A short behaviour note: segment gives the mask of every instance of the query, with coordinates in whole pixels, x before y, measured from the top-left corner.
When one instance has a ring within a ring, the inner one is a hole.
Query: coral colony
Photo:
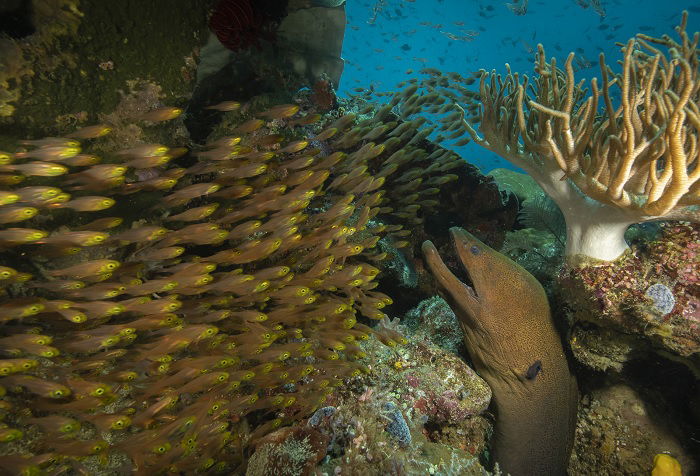
[[[557,68],[555,58],[548,64],[543,47],[539,46],[533,79],[509,71],[505,77],[483,71],[478,94],[463,87],[474,80],[456,75],[444,76],[438,71],[428,71],[434,77],[411,88],[423,87],[427,93],[405,102],[403,114],[407,116],[424,111],[441,114],[439,131],[450,132],[442,139],[455,139],[466,134],[477,143],[525,170],[559,206],[566,218],[567,228],[566,256],[606,261],[615,260],[628,248],[623,235],[631,224],[660,219],[699,221],[700,183],[699,151],[696,143],[700,119],[697,103],[700,98],[697,40],[686,33],[687,11],[677,29],[680,43],[667,36],[656,38],[641,34],[627,42],[623,48],[622,72],[614,75],[600,55],[601,83],[591,80],[590,91],[575,79],[572,63],[575,56],[571,52],[562,70]],[[449,98],[447,105],[435,106],[433,98]],[[614,106],[612,98],[618,93],[622,104]],[[478,133],[469,122],[480,123]]]

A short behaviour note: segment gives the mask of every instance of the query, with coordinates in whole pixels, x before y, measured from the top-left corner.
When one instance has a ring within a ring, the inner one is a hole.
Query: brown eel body
[[[444,264],[434,245],[427,240],[423,245],[423,251],[429,268],[437,281],[441,293],[456,314],[462,326],[466,345],[477,371],[492,388],[496,416],[495,429],[492,442],[493,458],[503,470],[514,476],[531,475],[565,475],[573,442],[578,396],[576,382],[568,367],[559,335],[554,326],[545,292],[537,280],[521,266],[484,244],[461,228],[451,228],[451,233],[457,253],[474,287],[462,283]]]

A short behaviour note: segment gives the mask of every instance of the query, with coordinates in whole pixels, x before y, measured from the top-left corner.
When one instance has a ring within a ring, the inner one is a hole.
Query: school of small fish
[[[408,246],[409,228],[435,207],[440,185],[458,178],[448,172],[461,164],[458,156],[442,149],[427,152],[420,120],[400,122],[391,110],[400,101],[413,102],[410,90],[383,107],[375,106],[322,123],[320,115],[307,115],[296,105],[279,105],[246,117],[234,128],[195,151],[158,144],[140,144],[102,157],[86,152],[111,131],[108,125],[87,126],[66,137],[53,137],[21,143],[15,152],[0,152],[0,246],[4,258],[0,267],[0,408],[0,440],[15,453],[0,457],[0,467],[10,472],[73,471],[88,473],[88,461],[111,471],[165,471],[184,474],[212,469],[230,472],[244,465],[243,449],[265,433],[313,413],[348,378],[367,372],[359,342],[374,335],[390,347],[407,341],[399,334],[386,328],[376,332],[357,318],[382,319],[392,298],[376,290],[376,278],[390,249]],[[182,114],[177,107],[146,112],[141,119],[155,127]],[[211,109],[239,113],[240,104],[229,100]],[[194,164],[181,168],[177,159],[188,156]]]

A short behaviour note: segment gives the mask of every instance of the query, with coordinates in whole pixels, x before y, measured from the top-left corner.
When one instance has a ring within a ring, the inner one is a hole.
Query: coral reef
[[[310,98],[317,110],[322,113],[327,112],[336,107],[337,103],[337,99],[332,85],[329,79],[323,77],[315,81],[312,87],[312,92]]]
[[[475,457],[486,451],[486,440],[491,428],[483,412],[489,403],[490,391],[487,385],[460,359],[412,335],[407,344],[398,347],[382,345],[381,338],[372,337],[360,343],[372,371],[354,378],[329,398],[330,406],[319,408],[305,423],[301,422],[290,428],[285,428],[268,435],[279,445],[288,440],[290,448],[307,438],[309,442],[321,440],[319,432],[328,443],[321,464],[315,468],[316,474],[364,475],[369,474],[434,474],[438,475],[467,474],[487,475]],[[273,468],[277,459],[268,457],[267,452],[259,457]],[[403,329],[395,320],[390,323],[386,321],[377,330],[388,325],[391,329]],[[308,461],[317,461],[316,452],[308,451]]]
[[[531,100],[510,71],[502,83],[483,71],[467,78],[426,69],[428,78],[392,95],[389,104],[337,99],[335,90],[342,68],[343,1],[289,1],[289,16],[276,8],[286,2],[221,1],[275,9],[275,18],[250,18],[261,37],[227,38],[237,54],[214,50],[191,94],[211,0],[106,3],[93,0],[32,0],[28,36],[0,38],[0,470],[13,474],[488,474],[481,465],[505,458],[498,452],[504,412],[488,413],[493,391],[458,355],[466,352],[459,321],[435,289],[418,244],[431,238],[442,252],[449,239],[441,232],[457,222],[525,265],[546,285],[564,247],[558,225],[536,182],[553,194],[577,189],[599,202],[595,211],[617,217],[619,207],[634,215],[632,221],[663,217],[696,219],[697,157],[682,161],[672,142],[697,135],[695,113],[681,106],[688,93],[697,102],[697,46],[679,29],[682,43],[640,35],[624,48],[623,73],[587,96],[572,83],[570,57],[562,72],[540,50]],[[700,226],[684,222],[636,228],[632,248],[614,263],[582,267],[572,260],[560,273],[557,303],[573,327],[565,339],[585,369],[647,374],[639,356],[662,355],[700,375]],[[590,391],[581,404],[572,474],[633,474],[676,469],[669,451],[688,473],[694,471],[688,428],[662,424],[651,403],[663,401],[621,385]],[[505,171],[494,171],[495,182],[437,143],[452,141],[459,146],[471,140],[504,153],[535,177],[525,183]],[[515,385],[535,386],[561,374],[538,347],[540,337],[522,346],[538,355],[517,366]],[[654,42],[679,53],[653,75],[641,74],[654,65],[642,51]],[[666,116],[645,112],[645,93],[664,77]],[[592,145],[605,134],[622,144],[646,143],[638,158]],[[652,82],[621,90],[622,108],[611,108],[609,89],[626,77]],[[280,55],[262,40],[260,54],[249,54],[259,41],[279,25]],[[631,113],[624,103],[639,101],[642,121],[627,125]],[[537,414],[548,419],[562,405],[552,398]],[[634,171],[660,153],[650,177]],[[681,386],[657,385],[657,393],[681,392]],[[511,282],[495,281],[489,286],[509,285],[499,296],[514,295]],[[528,431],[528,442],[558,450]],[[575,131],[578,143],[572,151],[564,139]],[[501,320],[526,300],[496,313]],[[602,115],[586,114],[605,99]],[[579,239],[567,251],[588,251]],[[464,88],[483,78],[478,93]],[[440,115],[436,124],[418,111]],[[448,267],[459,261],[443,252]]]
[[[322,123],[319,115],[302,113],[297,104],[274,105],[261,101],[216,106],[229,111],[206,145],[193,150],[160,144],[184,139],[179,109],[160,105],[158,86],[138,82],[113,114],[101,116],[109,125],[88,126],[63,137],[26,141],[4,155],[0,237],[6,266],[2,268],[2,383],[6,442],[1,465],[21,470],[72,468],[93,473],[126,469],[165,471],[235,471],[245,467],[247,453],[267,432],[312,414],[345,379],[370,370],[358,361],[366,354],[356,343],[373,334],[392,349],[406,340],[389,324],[372,329],[356,321],[361,317],[380,320],[391,298],[374,290],[385,254],[376,248],[380,239],[393,241],[393,247],[409,247],[404,227],[418,226],[432,207],[435,186],[458,178],[442,173],[460,159],[450,153],[430,154],[421,148],[416,125],[401,126],[386,108],[366,108],[362,122],[350,113]],[[423,170],[421,181],[414,180],[415,170]]]
[[[35,30],[26,41],[21,42],[11,37],[0,37],[0,108],[0,118],[14,115],[17,103],[23,96],[22,87],[35,75],[44,76],[52,73],[60,67],[75,67],[76,55],[69,53],[51,55],[61,37],[75,33],[83,15],[76,0],[36,0],[31,2],[31,7],[24,12],[25,16],[31,14],[31,21]]]
[[[567,338],[573,355],[580,364],[596,372],[587,378],[599,385],[613,386],[592,391],[581,407],[577,437],[577,455],[571,460],[576,472],[603,474],[636,474],[650,471],[654,454],[667,451],[680,458],[686,470],[699,462],[691,456],[697,453],[696,438],[698,415],[693,409],[697,404],[697,380],[700,375],[698,342],[700,338],[696,313],[700,292],[698,281],[700,262],[696,251],[700,237],[698,224],[680,223],[661,224],[659,235],[650,241],[641,241],[615,263],[593,267],[564,267],[559,275],[556,300],[561,313],[568,317],[571,328]],[[672,441],[671,445],[656,444],[662,439]],[[626,385],[618,385],[621,379]]]
[[[386,430],[399,445],[399,446],[406,447],[410,445],[412,440],[411,433],[409,428],[402,413],[393,402],[386,402],[382,407],[383,416],[389,420]]]
[[[329,440],[328,436],[312,428],[300,426],[283,428],[269,434],[256,444],[256,449],[249,461],[245,476],[287,475],[292,476],[303,476],[312,474],[315,467],[324,457]]]
[[[508,232],[500,252],[506,255],[525,268],[541,282],[546,289],[550,289],[554,278],[562,261],[566,238],[566,228],[563,216],[554,202],[542,192],[533,194],[522,203],[518,219],[520,225],[526,227],[518,230]]]
[[[457,318],[447,302],[439,296],[434,296],[420,302],[418,306],[408,311],[403,318],[403,324],[414,333],[415,338],[428,341],[456,355],[466,355],[462,333]]]
[[[481,414],[486,410],[491,399],[491,390],[471,368],[465,365],[460,365],[460,358],[447,353],[443,358],[444,364],[441,368],[428,372],[424,369],[416,369],[406,373],[406,379],[408,384],[413,390],[409,401],[413,401],[413,407],[428,417],[427,423],[436,427],[447,425],[458,425],[472,417]],[[425,352],[427,348],[419,345],[417,349]]]
[[[618,369],[633,353],[661,352],[678,356],[700,376],[697,358],[700,349],[700,314],[697,307],[700,302],[700,227],[696,224],[669,223],[662,225],[659,237],[610,264],[593,267],[565,267],[559,277],[559,293],[574,328],[570,341],[575,356],[583,363],[599,370]],[[591,323],[600,329],[594,331],[590,327]]]

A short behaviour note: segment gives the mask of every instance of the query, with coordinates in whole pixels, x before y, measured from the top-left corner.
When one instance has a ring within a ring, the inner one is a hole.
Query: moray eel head
[[[474,319],[480,312],[482,307],[477,289],[483,289],[483,272],[479,272],[484,266],[483,243],[479,242],[470,234],[461,228],[451,228],[450,232],[454,241],[457,255],[474,286],[473,287],[459,280],[450,269],[446,266],[432,242],[428,241],[423,243],[422,249],[428,265],[438,283],[443,296],[453,309],[457,307],[463,308],[465,318],[470,325],[479,326],[478,321]]]
[[[428,240],[423,245],[423,252],[427,263],[438,284],[441,294],[450,305],[462,324],[468,346],[473,346],[469,353],[478,352],[482,346],[479,341],[485,339],[506,337],[517,323],[509,322],[503,314],[493,311],[512,303],[512,309],[528,307],[538,309],[544,308],[548,314],[548,305],[546,295],[540,284],[526,271],[508,258],[494,250],[463,229],[456,227],[450,229],[456,253],[472,285],[463,282],[445,265],[434,245]],[[519,362],[513,364],[526,369],[534,362]]]

